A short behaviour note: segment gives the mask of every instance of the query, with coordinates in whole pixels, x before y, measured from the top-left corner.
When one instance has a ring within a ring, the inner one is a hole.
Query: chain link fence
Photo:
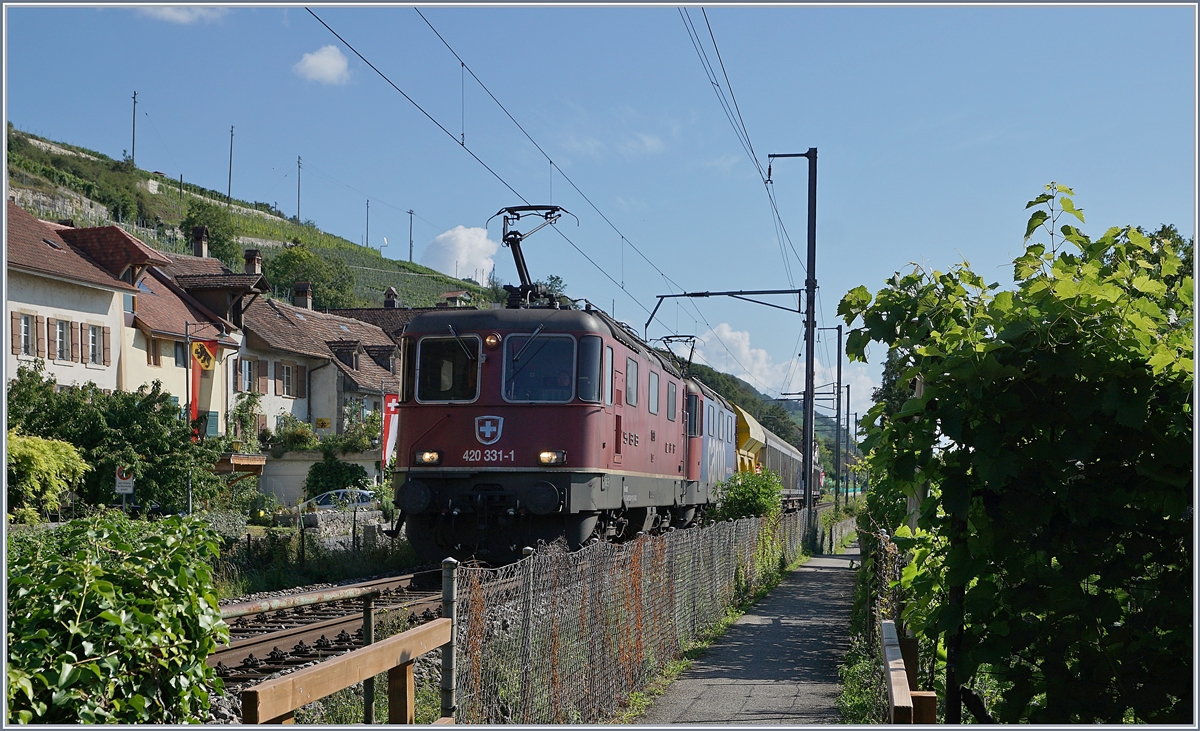
[[[719,621],[738,598],[752,593],[801,554],[811,527],[805,510],[768,518],[751,518],[645,537],[619,545],[601,543],[570,553],[561,545],[544,546],[520,562],[499,569],[459,568],[457,651],[458,723],[600,723],[610,718],[705,629]],[[834,527],[839,536],[853,529],[850,520]]]

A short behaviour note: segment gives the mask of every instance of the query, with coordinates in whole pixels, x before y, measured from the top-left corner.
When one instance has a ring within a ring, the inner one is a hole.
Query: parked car
[[[374,491],[355,489],[340,489],[323,493],[309,500],[300,503],[297,510],[302,513],[314,510],[329,510],[342,508],[377,509],[380,504]]]

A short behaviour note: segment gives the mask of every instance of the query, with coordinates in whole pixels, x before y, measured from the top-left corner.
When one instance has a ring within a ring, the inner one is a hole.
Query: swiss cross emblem
[[[478,441],[484,445],[490,445],[496,443],[501,437],[503,426],[503,418],[498,416],[480,416],[475,418],[475,434]]]

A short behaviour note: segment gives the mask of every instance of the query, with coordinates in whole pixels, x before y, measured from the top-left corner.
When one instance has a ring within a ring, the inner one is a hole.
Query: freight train
[[[738,471],[769,469],[784,477],[785,508],[798,508],[801,501],[801,453],[696,378],[686,377],[681,366],[589,302],[581,309],[566,307],[530,281],[519,246],[523,236],[508,226],[523,215],[537,214],[552,223],[560,208],[530,206],[505,209],[505,244],[512,247],[522,285],[509,287],[509,305],[503,309],[445,309],[420,314],[407,325],[401,337],[400,435],[396,447],[395,503],[400,510],[408,539],[421,558],[435,562],[448,555],[499,564],[519,559],[523,547],[564,538],[572,549],[595,540],[621,540],[641,533],[694,525],[714,499],[714,487]]]

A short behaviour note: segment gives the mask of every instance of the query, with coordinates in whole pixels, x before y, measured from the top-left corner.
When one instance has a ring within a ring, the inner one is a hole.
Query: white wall
[[[10,379],[14,377],[20,364],[31,365],[40,359],[46,365],[46,374],[55,376],[59,383],[79,385],[92,381],[102,388],[115,390],[119,387],[118,372],[121,362],[123,332],[122,297],[117,292],[75,284],[10,270],[8,272],[8,312],[21,312],[44,317],[110,327],[110,366],[95,365],[12,354],[11,332],[3,344],[6,351],[8,375]],[[47,355],[53,353],[54,341],[46,339]],[[6,315],[5,330],[11,328],[11,315]],[[86,362],[86,339],[80,346]],[[46,338],[44,322],[41,337]]]
[[[305,499],[304,483],[311,466],[323,458],[321,452],[288,452],[278,459],[268,456],[259,480],[259,491],[265,494],[273,494],[285,506],[293,506]],[[380,483],[383,475],[376,467],[380,456],[378,452],[363,453],[337,456],[339,460],[361,465],[373,483]]]

